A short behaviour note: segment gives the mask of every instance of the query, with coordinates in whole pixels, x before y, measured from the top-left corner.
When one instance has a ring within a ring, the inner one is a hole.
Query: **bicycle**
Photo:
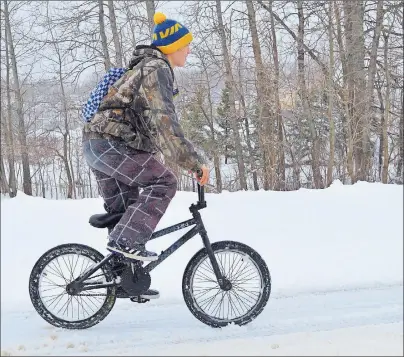
[[[69,329],[86,329],[98,324],[108,315],[114,306],[117,298],[130,298],[133,302],[144,303],[150,300],[139,297],[149,289],[151,282],[150,272],[194,236],[200,234],[204,246],[188,262],[182,277],[182,295],[189,310],[200,322],[215,328],[224,327],[232,323],[241,326],[253,321],[263,310],[269,299],[271,291],[271,275],[265,262],[255,250],[245,244],[234,241],[219,241],[211,244],[199,211],[207,206],[204,196],[204,188],[198,184],[198,201],[189,207],[192,218],[152,233],[151,239],[155,239],[187,227],[195,226],[159,255],[158,259],[143,266],[144,262],[130,260],[114,252],[104,256],[98,251],[90,246],[74,243],[59,245],[47,251],[38,259],[31,272],[29,280],[29,292],[31,301],[35,309],[42,318],[53,326]],[[95,228],[107,228],[110,232],[121,218],[122,213],[92,215],[88,222]],[[67,278],[62,275],[60,256],[70,269],[70,276]],[[66,300],[57,313],[49,311],[52,304],[63,299]],[[89,260],[86,265],[82,262],[79,274],[76,278],[72,269],[80,266],[79,261],[82,257]],[[222,307],[215,307],[212,312],[208,312],[217,298],[224,303]],[[85,298],[93,297],[99,304],[98,310],[94,312],[93,308],[98,306],[95,302],[88,303]],[[208,287],[200,288],[195,285],[199,280],[208,282]],[[50,296],[44,296],[45,291],[51,291],[58,288],[62,290],[60,294],[52,292]],[[61,278],[60,283],[51,288],[51,279]],[[240,257],[231,259],[226,255],[234,252]],[[228,272],[225,268],[227,262],[235,271]],[[102,275],[91,276],[101,269]],[[76,312],[73,308],[73,302],[78,303]],[[254,270],[258,272],[258,277],[253,277]],[[40,291],[42,282],[46,290]],[[93,315],[89,314],[87,310],[93,310]],[[63,317],[58,315],[63,309]],[[246,305],[252,301],[251,308]],[[79,320],[73,320],[76,314]],[[79,319],[82,312],[83,318]],[[257,286],[253,287],[255,281]]]

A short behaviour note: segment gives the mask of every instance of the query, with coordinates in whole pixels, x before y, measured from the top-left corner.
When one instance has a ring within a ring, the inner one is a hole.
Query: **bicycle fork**
[[[204,245],[206,249],[211,263],[216,277],[219,285],[222,290],[227,291],[232,288],[230,281],[225,278],[222,274],[218,263],[213,251],[205,228],[200,216],[199,212],[197,212],[196,217],[194,217],[198,219],[199,233],[201,236]]]

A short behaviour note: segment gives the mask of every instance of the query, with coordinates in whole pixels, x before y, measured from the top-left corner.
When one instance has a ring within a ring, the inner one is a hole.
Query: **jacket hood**
[[[161,52],[160,50],[153,46],[149,45],[138,45],[133,52],[128,66],[130,70],[131,69],[142,60],[147,57],[152,57],[164,60],[169,66],[171,69],[171,66],[166,55]]]

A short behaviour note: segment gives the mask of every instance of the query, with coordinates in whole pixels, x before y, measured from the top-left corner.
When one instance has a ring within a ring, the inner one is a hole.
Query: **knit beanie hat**
[[[152,44],[165,54],[169,54],[175,52],[189,44],[193,40],[193,36],[185,26],[174,20],[165,18],[167,16],[160,12],[156,12],[154,15],[154,22],[156,26],[154,28],[152,38]]]

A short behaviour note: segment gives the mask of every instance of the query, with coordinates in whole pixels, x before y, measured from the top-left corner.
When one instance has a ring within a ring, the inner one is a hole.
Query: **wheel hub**
[[[230,291],[232,289],[232,285],[230,281],[228,279],[224,278],[222,283],[221,285],[221,289],[224,291]]]
[[[66,292],[70,295],[77,295],[81,290],[81,284],[80,284],[77,282],[74,281],[70,283],[66,286]]]

